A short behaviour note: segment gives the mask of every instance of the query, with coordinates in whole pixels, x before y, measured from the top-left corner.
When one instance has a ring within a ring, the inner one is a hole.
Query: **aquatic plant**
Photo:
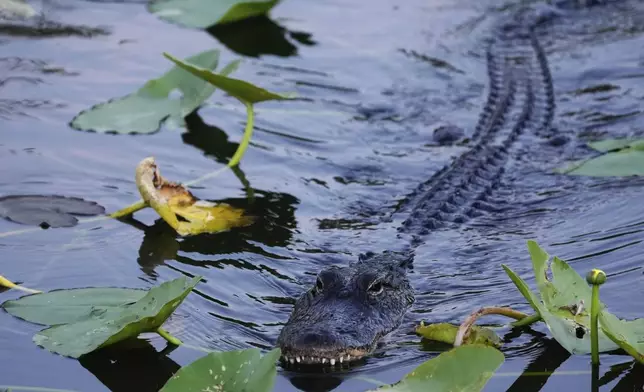
[[[589,158],[570,163],[565,167],[557,169],[556,172],[561,173],[575,175],[599,177],[608,176],[640,176],[644,175],[644,140],[626,139],[609,139],[588,143],[590,148],[600,153],[599,155]]]
[[[206,28],[213,25],[231,23],[250,18],[267,14],[274,6],[278,4],[279,0],[222,0],[215,2],[207,0],[151,0],[148,5],[148,10],[160,18],[167,21],[188,27],[199,28]]]
[[[174,66],[162,75],[146,82],[134,93],[99,104],[79,113],[71,122],[71,126],[78,130],[117,134],[149,134],[157,132],[164,123],[169,128],[177,128],[185,126],[184,117],[196,110],[216,91],[216,86],[190,74],[179,67]],[[214,70],[219,66],[220,50],[207,50],[189,57],[185,60],[200,66]],[[228,64],[219,71],[220,75],[224,76],[234,72],[238,67],[241,61],[235,60]],[[170,96],[173,91],[181,92],[181,97]]]
[[[137,186],[144,200],[140,201],[111,214],[111,218],[119,218],[133,213],[148,206],[152,206],[180,235],[185,235],[219,231],[233,227],[243,226],[249,223],[249,218],[242,218],[242,213],[231,208],[224,208],[213,206],[207,212],[195,204],[194,198],[184,187],[181,196],[177,199],[184,201],[189,197],[192,201],[189,207],[168,200],[164,203],[160,202],[162,198],[155,189],[165,181],[156,173],[156,165],[152,169],[152,163],[143,160],[137,169]],[[274,93],[242,80],[225,77],[222,73],[216,74],[208,69],[164,53],[165,57],[169,59],[192,78],[198,78],[205,83],[221,89],[238,100],[246,107],[247,119],[243,137],[235,153],[226,166],[230,168],[237,166],[241,160],[250,142],[252,136],[254,123],[254,104],[272,100],[285,100],[291,97]],[[193,184],[218,174],[220,169],[191,182]],[[175,215],[180,215],[190,223],[184,224],[178,222]],[[173,184],[165,189],[171,188],[175,190],[179,188],[179,184]],[[222,226],[221,222],[229,222]],[[155,179],[159,184],[153,184]]]
[[[182,343],[163,329],[162,325],[184,300],[202,277],[198,276],[192,279],[181,277],[161,284],[148,290],[138,290],[119,288],[93,288],[58,290],[45,293],[39,293],[4,302],[2,306],[7,312],[26,321],[51,326],[35,334],[33,338],[34,343],[52,352],[68,357],[77,358],[96,350],[139,335],[146,332],[156,332],[174,345]]]

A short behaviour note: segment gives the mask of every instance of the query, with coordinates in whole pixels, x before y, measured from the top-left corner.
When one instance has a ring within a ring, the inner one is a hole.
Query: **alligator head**
[[[290,317],[280,334],[277,343],[282,352],[283,359],[291,363],[336,365],[334,364],[359,359],[371,353],[376,347],[378,341],[399,326],[407,310],[414,303],[414,292],[405,274],[412,257],[391,252],[385,252],[377,255],[370,253],[360,256],[358,261],[347,266],[332,266],[321,271],[318,276],[315,285],[302,295],[297,301]]]

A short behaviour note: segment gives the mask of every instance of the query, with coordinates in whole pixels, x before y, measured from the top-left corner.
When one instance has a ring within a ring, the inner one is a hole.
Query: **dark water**
[[[229,171],[194,188],[196,196],[247,207],[263,218],[256,226],[223,234],[180,239],[148,210],[135,215],[136,221],[88,223],[72,228],[0,236],[0,273],[31,287],[46,289],[92,286],[144,287],[185,274],[206,277],[168,323],[168,329],[188,344],[219,350],[253,347],[271,348],[294,300],[324,265],[347,262],[363,251],[401,248],[394,222],[382,223],[405,195],[468,147],[433,144],[433,130],[449,123],[472,133],[488,87],[483,44],[492,25],[521,6],[515,1],[283,1],[268,19],[238,28],[206,32],[185,29],[159,21],[140,2],[60,1],[43,3],[45,18],[40,29],[2,22],[0,31],[0,194],[62,194],[97,201],[111,212],[138,199],[133,169],[143,157],[154,155],[166,177],[184,182],[220,167],[231,157],[241,136],[245,117],[237,102],[217,94],[211,104],[188,118],[188,130],[133,136],[117,136],[78,132],[67,125],[76,113],[96,103],[128,93],[171,66],[161,52],[183,57],[211,48],[223,49],[224,59],[246,58],[236,76],[276,91],[293,91],[304,99],[286,103],[266,103],[257,106],[257,132],[240,168],[258,197],[250,206],[243,184]],[[614,2],[585,9],[570,8],[540,33],[554,79],[557,108],[554,124],[559,144],[533,137],[520,146],[521,154],[510,165],[498,193],[516,208],[431,233],[419,249],[411,277],[418,302],[384,347],[362,365],[341,373],[306,375],[280,370],[275,390],[365,390],[373,387],[364,377],[391,383],[445,347],[422,345],[412,331],[419,320],[459,322],[471,311],[485,305],[506,305],[529,310],[499,266],[505,262],[526,278],[531,272],[524,241],[534,239],[582,273],[600,267],[610,275],[601,295],[612,311],[624,319],[644,316],[643,181],[635,179],[595,179],[558,176],[550,171],[565,161],[589,154],[583,143],[594,138],[644,135],[644,9],[639,1]],[[162,339],[144,335],[130,350],[110,350],[78,361],[62,358],[36,347],[30,338],[39,328],[0,313],[0,385],[24,385],[82,391],[156,391],[177,368],[202,354],[183,347],[164,357]],[[567,355],[540,325],[521,332],[504,331],[506,361],[486,389],[518,391],[590,390],[590,357]],[[628,355],[603,355],[600,373],[601,390],[642,391],[644,368],[633,365]],[[25,227],[0,220],[0,234]],[[20,295],[4,291],[2,301]]]

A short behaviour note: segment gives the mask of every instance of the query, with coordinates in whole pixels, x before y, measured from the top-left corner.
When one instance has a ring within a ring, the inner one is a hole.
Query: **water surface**
[[[483,46],[492,25],[529,2],[477,1],[284,1],[268,18],[232,29],[190,30],[160,21],[147,12],[142,2],[77,1],[44,2],[42,27],[2,22],[0,31],[0,194],[61,194],[94,200],[112,211],[138,200],[133,171],[140,159],[154,155],[165,177],[185,182],[222,166],[232,155],[243,132],[245,114],[237,102],[217,92],[206,106],[187,119],[189,129],[144,135],[108,135],[76,131],[68,124],[78,112],[110,98],[126,95],[171,66],[161,53],[165,51],[182,58],[213,47],[222,50],[224,60],[245,59],[236,76],[278,92],[296,92],[301,100],[257,105],[257,132],[240,168],[257,195],[254,203],[248,202],[243,184],[229,171],[192,189],[198,197],[248,208],[262,218],[257,225],[227,233],[180,239],[150,211],[139,212],[130,222],[102,221],[65,229],[53,229],[0,237],[2,274],[39,290],[94,286],[145,287],[183,275],[205,277],[166,327],[186,343],[216,350],[273,346],[296,298],[326,265],[353,261],[360,252],[400,248],[406,245],[397,236],[396,221],[385,220],[408,193],[468,147],[436,145],[432,132],[443,125],[456,125],[471,135],[486,97],[488,80]],[[504,262],[528,279],[531,269],[524,241],[534,238],[550,252],[568,260],[580,274],[599,267],[610,275],[601,297],[614,313],[624,318],[643,317],[644,278],[642,265],[644,218],[641,180],[564,177],[551,172],[563,162],[590,154],[583,143],[600,137],[642,136],[644,95],[644,12],[639,2],[625,1],[583,9],[571,7],[540,34],[554,78],[557,108],[554,126],[563,145],[532,137],[521,145],[522,155],[511,163],[498,194],[517,208],[432,232],[418,250],[411,278],[418,299],[402,325],[378,352],[357,367],[334,373],[302,374],[279,368],[276,391],[313,390],[361,391],[374,387],[364,377],[390,383],[446,348],[420,343],[412,328],[419,321],[457,323],[480,306],[503,305],[529,310],[499,265]],[[157,354],[165,345],[158,336],[143,336],[128,350],[109,350],[75,362],[35,347],[30,337],[41,328],[0,313],[0,384],[46,387],[80,391],[157,391],[170,374],[202,353],[182,347],[166,356]],[[486,390],[534,391],[590,390],[589,356],[569,356],[549,335],[542,324],[528,330],[504,332],[506,361]],[[644,370],[624,354],[602,356],[601,390],[643,390]],[[7,221],[0,221],[0,234],[25,228]],[[20,294],[3,292],[1,301]]]

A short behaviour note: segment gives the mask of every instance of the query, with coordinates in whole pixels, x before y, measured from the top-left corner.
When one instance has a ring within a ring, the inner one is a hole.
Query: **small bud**
[[[587,282],[592,285],[601,285],[605,282],[607,278],[605,273],[601,270],[597,269],[593,269],[587,274],[586,278]]]

